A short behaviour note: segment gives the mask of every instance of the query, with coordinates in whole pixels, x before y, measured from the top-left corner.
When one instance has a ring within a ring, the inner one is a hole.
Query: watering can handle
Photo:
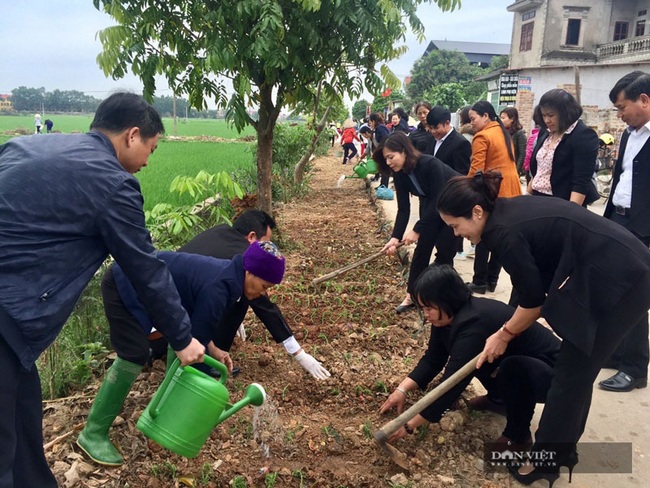
[[[150,407],[150,416],[155,419],[158,415],[158,406],[161,399],[163,398],[168,387],[177,370],[180,366],[180,362],[178,358],[176,358],[167,372],[162,383],[151,402]],[[227,378],[228,371],[225,365],[206,354],[204,356],[204,363],[209,366],[218,370],[221,374],[219,382],[225,385]],[[206,375],[189,365],[189,369],[183,368],[183,370],[193,374]]]

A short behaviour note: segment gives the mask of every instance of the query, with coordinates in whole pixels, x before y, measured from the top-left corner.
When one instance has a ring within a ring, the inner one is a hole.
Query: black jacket
[[[585,125],[580,119],[570,134],[565,134],[555,150],[553,159],[551,177],[552,195],[566,200],[570,199],[571,191],[586,195],[585,203],[590,204],[597,200],[599,196],[592,181],[598,150],[598,137],[594,130]],[[548,130],[541,130],[531,157],[530,166],[531,173],[534,177],[537,172],[537,154],[543,143],[549,136]]]
[[[627,228],[632,231],[640,237],[646,242],[650,239],[650,140],[648,140],[633,160],[632,197],[630,211],[630,217]],[[612,199],[618,185],[622,171],[622,163],[623,157],[629,136],[629,132],[625,131],[622,137],[619,151],[619,155],[614,168],[613,182],[610,197],[607,202],[604,216],[609,218],[614,210]]]
[[[409,138],[413,144],[416,149],[422,153],[426,154],[433,155],[434,148],[436,142],[434,137],[424,128],[422,123],[420,123],[415,130],[409,133]]]
[[[158,259],[145,224],[142,196],[138,180],[121,166],[110,140],[99,131],[85,134],[58,134],[17,137],[0,146],[0,309],[0,334],[15,352],[23,367],[30,369],[36,359],[56,337],[71,313],[83,290],[109,254],[122,266],[148,310],[175,350],[186,348],[192,340],[190,320],[182,306],[172,279],[164,263]]]
[[[446,226],[440,217],[436,207],[438,196],[447,181],[451,178],[460,175],[434,156],[422,154],[419,159],[412,173],[424,194],[419,192],[408,174],[403,170],[393,174],[393,179],[397,196],[398,209],[392,236],[401,240],[408,224],[410,213],[410,193],[419,197],[419,219],[412,229],[421,234],[423,226],[432,226],[436,233]]]
[[[276,342],[280,343],[293,335],[280,310],[266,295],[251,301],[242,295],[241,299],[229,308],[217,327],[219,337],[214,343],[222,350],[229,351],[239,326],[242,322],[250,306],[271,334]],[[199,254],[224,259],[231,259],[236,255],[244,253],[249,245],[247,239],[235,229],[227,225],[223,224],[204,231],[179,249],[180,252]]]
[[[453,128],[434,156],[439,159],[460,174],[467,175],[470,169],[472,152],[471,143],[462,135]]]
[[[611,315],[622,298],[635,287],[650,271],[650,251],[631,233],[623,227],[584,208],[562,199],[531,196],[506,199],[499,198],[487,222],[481,238],[488,250],[494,252],[511,278],[513,286],[520,295],[519,304],[526,309],[542,306],[542,315],[558,335],[572,344],[585,354],[590,355],[598,328],[604,316]],[[650,307],[650,290],[647,295],[649,303],[640,306]]]
[[[471,297],[467,303],[460,309],[449,326],[443,327],[432,327],[427,351],[409,376],[424,390],[440,371],[444,370],[441,381],[447,379],[483,350],[487,338],[498,330],[514,314],[514,308],[496,300]],[[560,342],[551,331],[536,323],[510,342],[505,354],[492,363],[487,362],[478,370],[461,381],[438,400],[422,412],[422,416],[432,422],[437,422],[446,410],[450,408],[475,375],[486,386],[491,383],[490,378],[503,359],[510,356],[523,355],[539,359],[553,367],[560,347]]]

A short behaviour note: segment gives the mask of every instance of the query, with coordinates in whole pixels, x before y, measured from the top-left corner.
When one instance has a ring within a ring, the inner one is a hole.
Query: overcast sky
[[[116,81],[106,77],[96,64],[96,56],[101,50],[101,43],[95,38],[98,31],[114,23],[110,17],[94,8],[92,0],[29,0],[3,2],[0,18],[0,93],[9,93],[18,86],[44,87],[46,91],[61,90],[78,90],[102,99],[113,90],[122,89],[141,92],[142,86],[138,79],[131,75]],[[436,5],[422,5],[417,13],[426,27],[426,41],[420,45],[410,32],[407,37],[408,52],[399,59],[388,64],[401,80],[408,75],[416,59],[421,56],[429,40],[472,41],[511,43],[512,15],[505,8],[515,0],[463,0],[461,9],[452,13],[440,11]],[[158,86],[157,95],[171,95],[171,91],[165,86]]]

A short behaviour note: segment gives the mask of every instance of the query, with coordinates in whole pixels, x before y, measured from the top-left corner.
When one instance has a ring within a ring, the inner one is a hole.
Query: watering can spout
[[[266,398],[266,393],[263,387],[257,383],[253,383],[248,386],[242,399],[234,404],[227,404],[224,410],[219,418],[218,423],[221,423],[237,412],[242,408],[250,404],[257,406],[261,406],[264,402]]]

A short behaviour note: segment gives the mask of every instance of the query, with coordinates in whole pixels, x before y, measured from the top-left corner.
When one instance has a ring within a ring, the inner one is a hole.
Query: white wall
[[[650,73],[650,63],[638,63],[640,64],[580,66],[581,102],[582,106],[591,105],[601,108],[613,108],[609,98],[609,91],[620,78],[631,71],[640,70]],[[573,67],[551,67],[547,68],[527,68],[519,71],[519,76],[531,76],[531,91],[535,94],[535,105],[545,92],[563,85],[571,85],[575,83],[575,73]]]

